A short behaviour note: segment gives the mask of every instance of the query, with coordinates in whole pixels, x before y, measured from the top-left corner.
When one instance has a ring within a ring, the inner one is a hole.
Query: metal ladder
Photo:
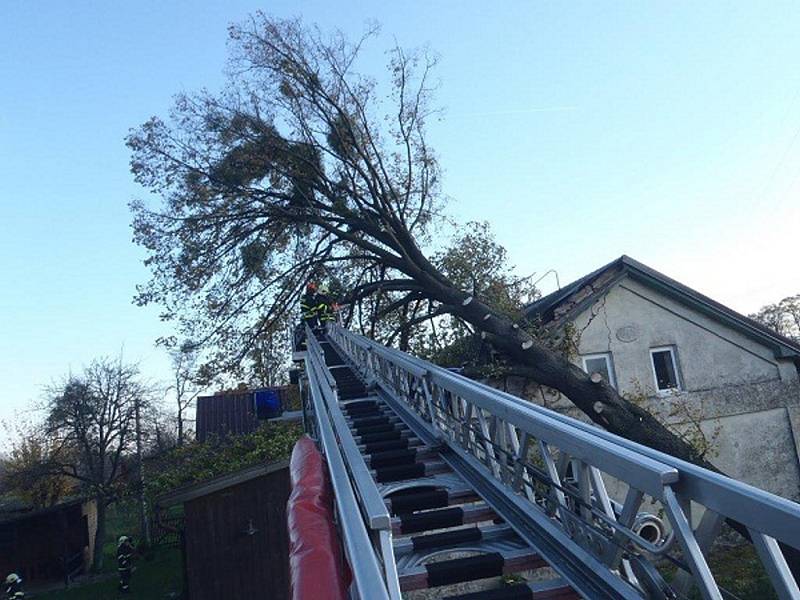
[[[695,585],[704,598],[724,598],[704,557],[726,516],[746,527],[779,598],[800,598],[800,593],[777,542],[800,547],[800,506],[791,502],[622,439],[591,426],[537,406],[330,324],[324,334],[306,329],[306,351],[295,358],[305,360],[304,417],[307,431],[316,437],[328,461],[336,499],[340,531],[354,576],[352,596],[366,599],[401,598],[404,592],[430,588],[442,590],[437,597],[465,600],[541,598],[682,598]],[[544,574],[512,585],[453,595],[456,584],[521,572]],[[676,573],[668,585],[664,575],[668,569]]]

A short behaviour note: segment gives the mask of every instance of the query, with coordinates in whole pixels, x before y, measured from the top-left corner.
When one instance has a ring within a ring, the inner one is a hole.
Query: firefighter
[[[317,308],[317,286],[314,282],[307,284],[306,291],[301,300],[301,310],[303,319],[312,329],[318,326],[319,322],[319,318]]]
[[[336,305],[331,298],[328,287],[324,285],[320,286],[320,287],[316,297],[316,307],[319,315],[319,319],[323,325],[328,322],[333,322],[335,318],[334,310]]]
[[[15,573],[10,573],[5,580],[5,600],[20,600],[24,599],[25,595],[22,589],[22,579]]]
[[[132,558],[134,550],[131,539],[127,536],[122,535],[118,540],[117,555],[119,582],[119,591],[123,593],[130,593],[130,584],[132,572]]]

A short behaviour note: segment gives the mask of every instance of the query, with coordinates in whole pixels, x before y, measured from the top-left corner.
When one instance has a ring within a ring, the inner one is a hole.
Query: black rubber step
[[[426,509],[440,508],[448,506],[449,496],[446,490],[432,490],[406,494],[399,496],[391,496],[391,508],[393,513],[398,515]]]
[[[380,408],[374,400],[366,400],[355,403],[348,404],[343,407],[345,412],[350,416],[356,417],[368,414],[380,410]]]
[[[534,593],[528,585],[524,584],[514,584],[516,585],[505,586],[497,589],[487,590],[452,596],[448,596],[445,600],[534,600]]]
[[[505,561],[501,553],[491,553],[469,557],[452,559],[425,565],[427,572],[427,582],[429,587],[436,587],[502,575]]]
[[[370,444],[378,442],[383,442],[403,439],[400,430],[393,431],[369,434],[360,437],[360,443],[365,444]]]
[[[360,436],[369,434],[393,431],[404,428],[402,424],[388,423],[383,424],[358,427],[353,427],[354,434]]]
[[[467,528],[420,536],[413,536],[411,540],[415,551],[427,549],[454,546],[461,544],[480,541],[482,538],[482,531],[477,527],[471,527]]]
[[[376,473],[375,478],[378,483],[386,483],[419,478],[425,476],[425,464],[419,462],[407,465],[390,466],[376,469]]]
[[[391,422],[389,417],[384,415],[379,416],[372,416],[353,418],[351,422],[352,426],[357,427],[355,428],[361,427],[378,425],[387,424]]]
[[[370,461],[370,467],[375,468],[405,464],[409,464],[415,462],[417,452],[413,449],[398,449],[372,453],[368,454]]]
[[[453,507],[442,509],[429,511],[400,516],[400,532],[404,534],[409,533],[413,533],[435,529],[458,526],[463,524],[464,512],[462,508],[458,507]]]
[[[409,444],[409,438],[402,438],[398,440],[393,440],[370,442],[361,442],[365,445],[364,450],[365,454],[371,454],[390,450],[394,450],[408,448]]]

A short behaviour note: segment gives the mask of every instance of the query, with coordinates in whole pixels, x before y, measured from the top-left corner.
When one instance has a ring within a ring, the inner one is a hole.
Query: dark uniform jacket
[[[22,581],[18,581],[13,583],[7,584],[9,583],[4,584],[5,586],[5,600],[22,600],[25,596],[25,595],[22,589]]]

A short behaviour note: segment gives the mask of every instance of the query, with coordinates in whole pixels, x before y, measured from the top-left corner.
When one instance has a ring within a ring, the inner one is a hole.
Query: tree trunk
[[[151,546],[150,525],[147,512],[147,507],[144,482],[144,468],[142,448],[141,420],[139,399],[137,399],[135,405],[135,423],[136,445],[137,463],[139,479],[138,485],[140,528],[140,532],[142,540],[147,548]]]
[[[717,468],[702,457],[695,448],[671,432],[648,411],[622,397],[604,381],[594,382],[589,375],[561,355],[545,346],[506,317],[499,314],[477,299],[431,278],[426,282],[429,287],[435,289],[439,300],[449,306],[449,310],[472,325],[515,364],[526,367],[531,378],[540,384],[556,389],[564,395],[593,421],[610,432],[673,456],[718,472]]]
[[[183,443],[183,421],[181,401],[180,395],[178,398],[177,424],[177,445],[182,447]]]
[[[94,550],[92,568],[93,572],[101,572],[103,565],[103,547],[105,543],[106,533],[106,498],[102,495],[97,495],[95,499],[97,507],[97,528],[94,543]]]

